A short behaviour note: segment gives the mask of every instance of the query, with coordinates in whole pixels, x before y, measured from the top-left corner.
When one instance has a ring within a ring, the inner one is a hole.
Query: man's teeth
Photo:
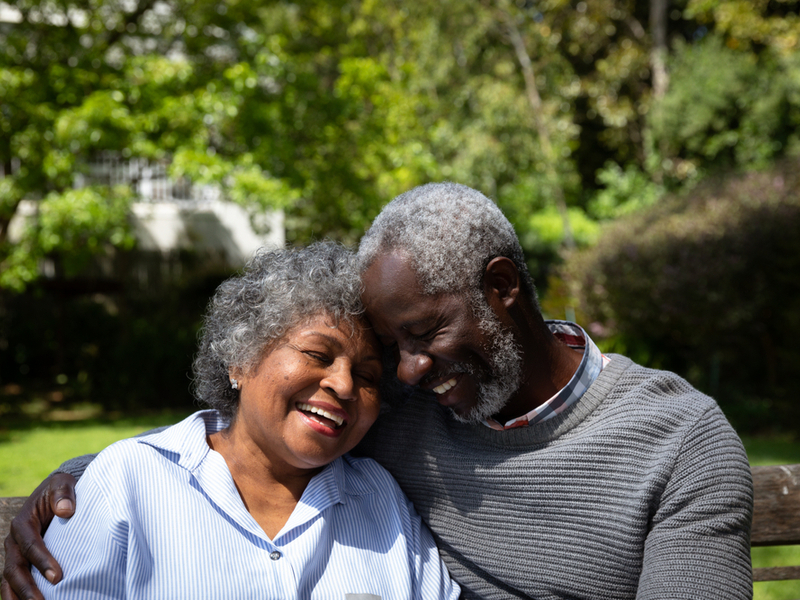
[[[442,394],[450,389],[456,385],[457,379],[453,378],[448,381],[433,388],[433,391],[437,394]]]
[[[331,420],[335,422],[339,426],[343,425],[344,420],[342,417],[335,415],[317,407],[304,403],[298,403],[298,408],[303,411],[308,412],[314,413]]]

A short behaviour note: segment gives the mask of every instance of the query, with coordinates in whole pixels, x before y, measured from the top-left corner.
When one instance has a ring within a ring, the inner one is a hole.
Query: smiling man
[[[363,298],[370,322],[395,363],[396,377],[383,395],[391,409],[380,417],[360,449],[391,471],[434,533],[440,552],[466,598],[608,599],[743,599],[752,597],[749,534],[752,506],[752,484],[747,459],[739,440],[715,402],[672,373],[646,369],[619,355],[603,356],[587,334],[574,323],[543,320],[515,231],[496,205],[480,193],[464,186],[449,183],[421,186],[395,199],[383,210],[361,242],[358,253],[365,288]],[[54,502],[39,500],[38,507],[57,504],[60,494],[49,492]],[[44,551],[31,539],[25,539],[39,556]]]
[[[395,407],[372,428],[366,451],[392,472],[434,532],[440,551],[467,598],[607,599],[750,598],[752,594],[749,536],[752,502],[750,470],[741,443],[715,402],[672,373],[642,368],[621,355],[604,356],[576,324],[543,320],[515,231],[496,205],[476,190],[449,183],[422,186],[398,197],[380,213],[359,246],[366,311],[382,343],[393,351],[397,377],[407,388],[389,398]]]

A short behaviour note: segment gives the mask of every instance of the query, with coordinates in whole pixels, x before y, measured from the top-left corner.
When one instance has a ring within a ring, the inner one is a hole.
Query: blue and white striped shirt
[[[312,479],[283,529],[271,541],[244,507],[223,457],[208,447],[206,436],[225,427],[215,411],[201,411],[160,433],[116,443],[102,452],[86,471],[77,486],[77,508],[73,519],[54,519],[46,535],[46,544],[63,568],[64,579],[54,587],[34,569],[34,578],[46,598],[78,600],[102,598],[196,598],[229,600],[233,598],[350,600],[458,598],[459,590],[442,563],[431,534],[392,477],[373,460],[345,456],[333,462]]]

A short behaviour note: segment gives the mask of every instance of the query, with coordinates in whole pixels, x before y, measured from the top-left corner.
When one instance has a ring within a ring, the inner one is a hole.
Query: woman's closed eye
[[[327,365],[332,362],[331,358],[326,353],[318,351],[306,350],[302,352],[316,361]]]

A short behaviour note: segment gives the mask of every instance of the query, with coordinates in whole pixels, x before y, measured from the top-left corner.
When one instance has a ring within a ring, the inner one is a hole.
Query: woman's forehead
[[[297,336],[304,337],[318,336],[335,344],[344,345],[352,344],[378,347],[378,343],[372,330],[372,326],[364,315],[354,315],[338,318],[328,313],[323,311],[302,320],[284,335],[283,339]]]

